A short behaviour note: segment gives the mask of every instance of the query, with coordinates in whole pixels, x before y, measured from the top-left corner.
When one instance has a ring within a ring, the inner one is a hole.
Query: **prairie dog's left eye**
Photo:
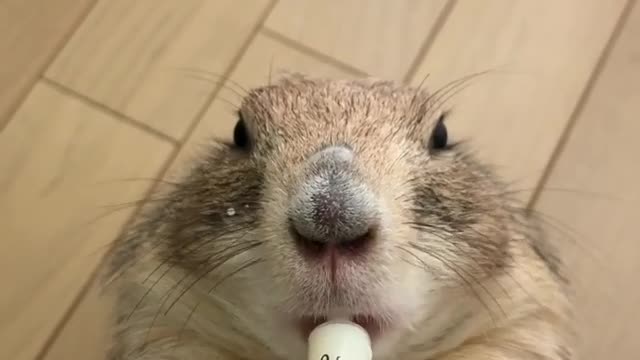
[[[442,114],[437,120],[436,124],[432,131],[430,140],[429,145],[430,143],[430,149],[438,150],[442,150],[448,148],[448,133],[445,122],[446,114]]]
[[[241,114],[238,114],[238,119],[234,129],[233,137],[234,143],[236,147],[246,149],[249,145],[249,136],[244,119],[242,118]]]

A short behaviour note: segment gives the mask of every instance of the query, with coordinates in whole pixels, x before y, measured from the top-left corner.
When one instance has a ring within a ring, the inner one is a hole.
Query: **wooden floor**
[[[640,8],[633,0],[422,0],[418,1],[346,0],[0,0],[0,278],[4,289],[0,296],[0,359],[25,360],[101,359],[107,308],[90,284],[99,260],[137,208],[131,203],[145,197],[158,179],[193,154],[198,145],[212,137],[230,138],[233,121],[229,103],[239,100],[219,79],[228,76],[245,88],[266,83],[270,68],[305,71],[318,75],[353,77],[371,75],[418,84],[429,73],[427,85],[433,88],[476,71],[494,70],[456,98],[451,130],[457,137],[471,137],[480,156],[496,165],[536,212],[543,215],[567,255],[573,272],[583,333],[582,360],[637,359],[640,348],[635,326],[640,324],[639,287],[640,257],[640,166],[635,158],[640,152]]]

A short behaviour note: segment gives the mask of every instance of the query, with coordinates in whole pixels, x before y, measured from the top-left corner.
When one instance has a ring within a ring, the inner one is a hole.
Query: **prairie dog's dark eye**
[[[448,145],[448,132],[446,127],[445,120],[446,114],[442,114],[438,119],[436,124],[432,132],[430,142],[430,148],[432,149],[439,150],[446,149]]]
[[[249,137],[246,126],[245,121],[240,114],[234,129],[233,137],[235,145],[240,148],[244,148],[248,147],[249,143]]]

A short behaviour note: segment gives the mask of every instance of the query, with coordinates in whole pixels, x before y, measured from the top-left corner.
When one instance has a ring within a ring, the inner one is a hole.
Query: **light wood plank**
[[[2,54],[2,65],[0,69],[0,122],[0,130],[4,127],[8,121],[11,113],[37,80],[57,51],[96,0],[0,0],[0,54]]]
[[[562,247],[568,258],[568,265],[575,284],[577,311],[582,339],[582,360],[624,359],[637,359],[640,351],[636,327],[640,321],[640,290],[637,285],[640,272],[640,240],[638,226],[640,211],[640,168],[638,164],[640,124],[638,117],[640,111],[640,8],[637,3],[598,80],[545,187],[575,189],[574,193],[543,192],[535,209],[566,230],[553,232],[554,238]]]
[[[170,174],[177,176],[182,171],[180,167],[185,164],[205,150],[212,139],[227,141],[232,141],[233,128],[237,120],[236,107],[240,103],[242,92],[247,89],[268,84],[270,75],[274,79],[284,71],[305,73],[315,76],[326,76],[336,78],[354,78],[358,76],[345,70],[323,62],[309,55],[302,53],[266,36],[259,34],[242,58],[236,69],[230,76],[231,81],[227,82],[217,98],[216,98],[189,140],[183,147],[172,167]]]
[[[132,178],[154,178],[172,153],[172,146],[108,116],[42,83],[37,86],[0,136],[0,227],[4,241],[0,242],[0,282],[6,285],[0,300],[0,359],[32,360],[90,276],[98,262],[133,210],[133,206],[125,207],[97,220],[100,216],[115,210],[115,205],[128,203],[142,198],[151,185],[150,181],[125,181]]]
[[[435,90],[452,81],[477,72],[492,70],[489,74],[478,77],[471,81],[471,86],[450,101],[453,106],[449,127],[454,138],[469,139],[480,157],[495,165],[499,173],[514,184],[515,190],[533,189],[542,174],[549,158],[604,48],[625,4],[624,0],[603,1],[599,0],[532,1],[524,0],[488,0],[484,1],[459,1],[412,81],[418,84],[429,73],[425,86]],[[530,198],[531,192],[518,193],[522,199]]]
[[[231,0],[135,0],[101,0],[82,27],[77,32],[49,70],[47,76],[95,100],[144,123],[177,139],[183,135],[215,87],[214,83],[195,80],[192,73],[184,69],[201,69],[222,75],[228,69],[270,4],[270,0],[250,0],[239,2]]]
[[[448,0],[408,1],[333,0],[324,1],[302,0],[281,0],[276,7],[266,23],[267,27],[303,44],[375,76],[398,80],[402,80],[427,39]]]
[[[108,325],[112,318],[111,310],[112,300],[104,295],[99,289],[99,285],[95,285],[89,291],[84,298],[81,304],[76,309],[58,338],[43,358],[42,360],[68,360],[72,359],[87,360],[106,360],[106,352],[109,347]]]

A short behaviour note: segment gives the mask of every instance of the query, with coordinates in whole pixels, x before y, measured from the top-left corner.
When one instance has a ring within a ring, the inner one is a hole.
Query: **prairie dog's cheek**
[[[429,306],[430,300],[430,295],[436,286],[434,280],[429,273],[418,267],[399,261],[385,270],[390,272],[390,276],[387,282],[376,284],[371,284],[372,289],[375,288],[374,292],[382,305],[381,308],[388,309],[392,309],[393,313],[387,314],[378,314],[383,317],[388,316],[393,319],[397,326],[404,328],[412,328],[425,316],[424,311]]]

